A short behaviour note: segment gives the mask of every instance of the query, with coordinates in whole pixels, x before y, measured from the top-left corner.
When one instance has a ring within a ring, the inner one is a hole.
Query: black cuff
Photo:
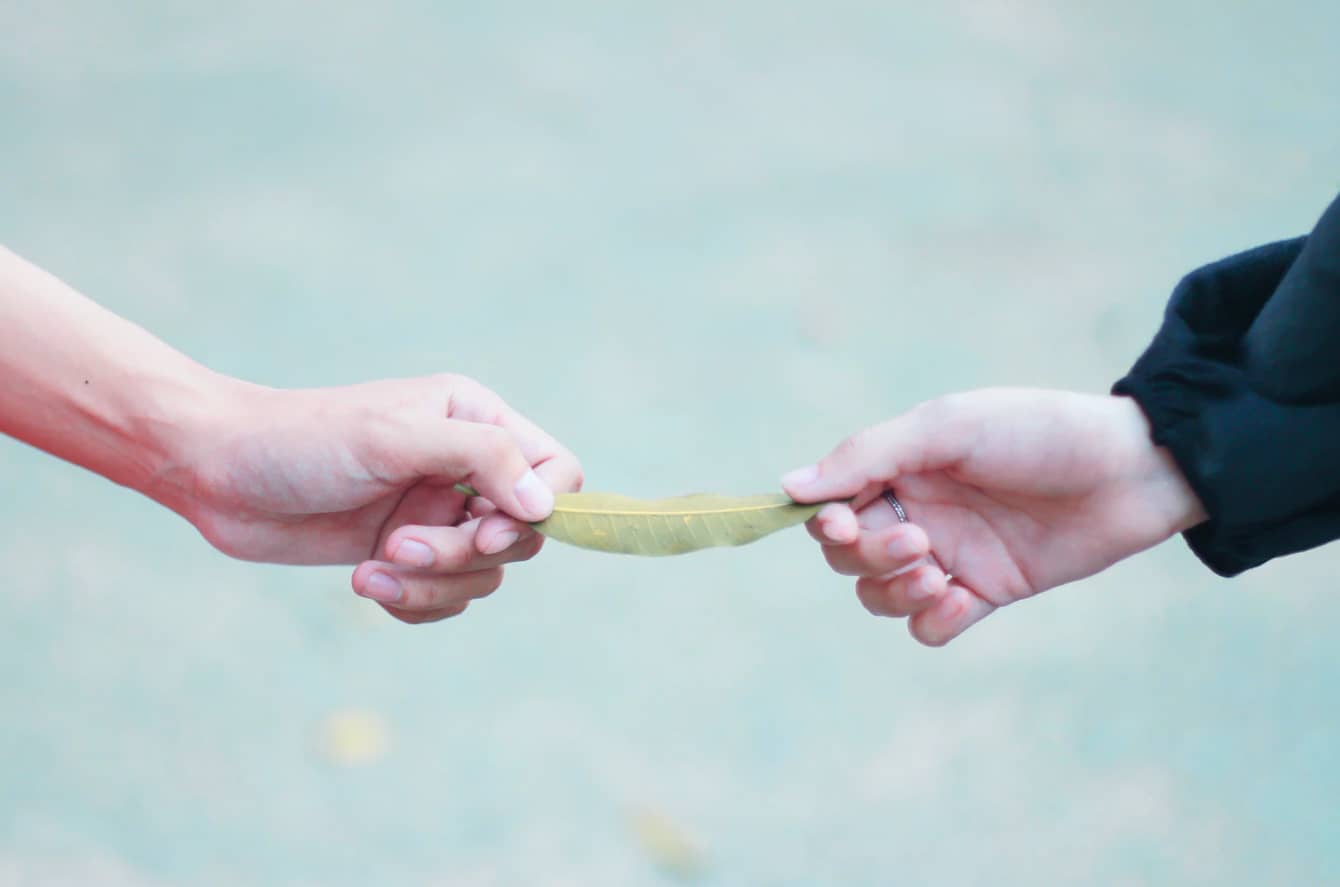
[[[1340,402],[1302,406],[1277,403],[1251,389],[1240,356],[1243,335],[1303,247],[1304,238],[1263,247],[1203,268],[1185,278],[1175,290],[1159,334],[1128,375],[1114,386],[1113,393],[1133,397],[1151,421],[1153,442],[1168,449],[1207,511],[1209,520],[1183,534],[1195,554],[1214,572],[1230,577],[1278,556],[1317,546],[1340,536]]]

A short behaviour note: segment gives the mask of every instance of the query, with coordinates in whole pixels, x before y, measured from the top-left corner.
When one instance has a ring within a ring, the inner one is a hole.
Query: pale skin
[[[577,490],[583,475],[573,454],[485,387],[463,376],[443,375],[327,389],[277,390],[226,377],[188,359],[132,323],[106,311],[51,275],[0,247],[0,329],[5,331],[0,368],[0,431],[142,493],[181,514],[214,546],[234,558],[278,563],[354,565],[352,588],[403,621],[417,623],[451,617],[500,586],[504,564],[534,557],[544,540],[527,525],[550,514],[554,492]],[[468,500],[452,487],[461,481],[481,494]]]
[[[452,617],[499,586],[504,564],[534,557],[543,541],[527,524],[550,514],[554,492],[579,489],[582,471],[572,454],[492,392],[467,377],[444,375],[327,389],[277,390],[222,376],[193,361],[7,250],[0,248],[0,431],[136,490],[183,515],[213,546],[236,558],[282,564],[353,564],[352,588],[407,623]],[[1145,417],[1129,399],[1049,391],[999,389],[949,395],[853,436],[818,463],[784,477],[784,489],[800,502],[851,498],[851,505],[827,505],[808,525],[835,571],[856,577],[859,600],[875,614],[908,618],[912,634],[925,644],[944,644],[999,607],[1093,574],[1207,518],[1168,453],[1152,445]],[[901,525],[880,494],[893,487],[911,522]],[[465,483],[481,493],[467,500],[456,484]]]
[[[1096,573],[1207,519],[1205,511],[1166,450],[1152,445],[1148,423],[1137,404],[1126,398],[1026,389],[988,389],[947,396],[848,438],[817,464],[793,471],[783,478],[783,486],[796,500],[811,502],[852,497],[852,504],[828,504],[807,526],[835,572],[857,577],[856,593],[872,614],[907,619],[912,635],[923,644],[942,646],[1000,607]],[[910,520],[901,524],[881,493],[892,488]]]

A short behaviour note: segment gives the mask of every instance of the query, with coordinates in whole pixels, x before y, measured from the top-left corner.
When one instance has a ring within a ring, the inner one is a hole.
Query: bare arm
[[[211,544],[233,557],[266,562],[355,565],[352,587],[406,622],[424,622],[455,615],[500,584],[503,564],[532,557],[542,543],[527,523],[549,515],[554,491],[578,488],[581,472],[573,455],[492,392],[465,376],[441,375],[324,389],[282,390],[253,385],[210,371],[11,252],[0,247],[0,431],[140,492],[187,517]],[[465,481],[483,494],[470,502],[453,485]]]
[[[182,512],[189,492],[189,464],[194,442],[209,432],[210,413],[243,386],[199,365],[130,322],[98,306],[56,278],[0,246],[0,380],[0,430],[60,458],[82,466]]]

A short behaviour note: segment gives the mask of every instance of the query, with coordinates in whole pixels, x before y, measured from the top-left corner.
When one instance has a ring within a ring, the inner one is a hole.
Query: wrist
[[[1188,482],[1170,451],[1153,443],[1151,424],[1138,403],[1129,396],[1112,397],[1115,409],[1121,413],[1125,429],[1136,455],[1132,476],[1136,496],[1161,541],[1195,526],[1209,519],[1204,506]]]
[[[173,372],[156,374],[120,389],[123,402],[102,404],[116,439],[111,452],[120,451],[125,455],[103,474],[117,482],[134,489],[188,518],[198,509],[204,480],[219,451],[219,443],[238,423],[252,386],[185,360]]]
[[[227,420],[243,384],[214,373],[166,345],[139,327],[88,300],[62,281],[0,247],[0,329],[6,334],[0,356],[0,432],[143,493],[180,512],[190,509],[201,457],[212,449],[211,438]]]

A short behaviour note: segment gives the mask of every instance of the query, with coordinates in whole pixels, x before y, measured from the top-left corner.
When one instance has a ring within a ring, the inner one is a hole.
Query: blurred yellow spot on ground
[[[633,811],[630,815],[630,825],[636,844],[644,856],[663,873],[686,880],[695,879],[704,873],[706,863],[702,847],[680,825],[664,814],[653,810],[642,809]]]
[[[389,729],[384,719],[374,711],[350,709],[335,712],[327,716],[321,723],[318,744],[321,755],[329,762],[343,766],[359,766],[372,763],[384,757],[390,746]]]

